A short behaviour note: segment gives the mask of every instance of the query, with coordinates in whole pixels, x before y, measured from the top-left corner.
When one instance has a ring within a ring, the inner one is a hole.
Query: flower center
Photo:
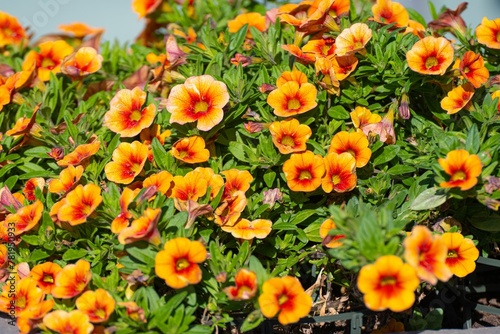
[[[450,258],[458,258],[458,254],[456,250],[448,250],[448,252],[447,257]]]
[[[337,175],[333,175],[332,178],[332,182],[334,185],[338,185],[341,181],[341,178]]]
[[[463,71],[466,75],[467,74],[470,72],[470,68],[469,67],[465,67]]]
[[[395,277],[391,276],[384,276],[386,277],[382,277],[380,281],[380,285],[383,286],[394,285],[396,284],[396,280]]]
[[[467,175],[462,171],[458,171],[454,173],[451,178],[451,181],[461,181],[465,180]]]
[[[289,110],[295,110],[300,108],[301,106],[301,104],[299,100],[297,99],[290,99],[287,106]]]
[[[283,295],[280,295],[278,299],[278,303],[280,306],[287,302],[289,299],[289,297],[285,294],[281,294]]]
[[[293,147],[295,144],[295,143],[294,139],[290,136],[286,135],[281,140],[281,144],[285,146]]]
[[[497,31],[496,38],[497,42],[500,41],[500,30],[498,33]]]
[[[301,171],[299,175],[299,180],[308,180],[312,179],[312,176],[310,172],[308,171]]]
[[[46,69],[52,70],[55,66],[56,65],[54,61],[50,58],[44,58],[41,63],[41,67],[44,68],[48,68]]]
[[[139,121],[141,118],[141,112],[139,110],[135,110],[131,113],[130,118],[130,120],[133,121]]]
[[[208,109],[208,103],[204,101],[199,101],[198,103],[197,101],[194,107],[194,112],[197,113],[202,112],[206,112]]]
[[[97,317],[101,319],[105,319],[106,317],[106,313],[104,309],[98,308],[100,309],[96,309],[94,313]]]
[[[16,300],[16,307],[20,309],[24,309],[26,306],[26,298],[24,295],[19,297]]]
[[[348,149],[346,152],[348,153],[355,158],[356,158],[356,152],[351,149]]]
[[[184,258],[180,258],[182,259],[177,260],[176,265],[176,270],[179,271],[180,271],[189,267],[190,264],[188,260]]]
[[[44,274],[42,281],[46,283],[54,283],[54,279],[52,275],[46,274]]]
[[[436,57],[428,57],[425,62],[425,66],[428,70],[429,69],[439,64]]]
[[[184,150],[179,150],[181,151],[178,151],[179,156],[182,160],[183,159],[188,156],[188,152]]]

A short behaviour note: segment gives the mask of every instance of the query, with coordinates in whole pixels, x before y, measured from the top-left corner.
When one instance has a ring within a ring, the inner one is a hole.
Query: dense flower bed
[[[36,328],[51,333],[207,333],[220,330],[247,331],[257,327],[267,318],[276,318],[281,325],[292,324],[307,316],[332,314],[363,307],[386,315],[371,330],[382,331],[441,327],[442,312],[422,303],[429,291],[440,290],[444,281],[453,286],[473,271],[477,257],[493,255],[500,232],[499,105],[500,19],[485,17],[478,27],[469,28],[460,16],[468,4],[462,3],[455,10],[430,8],[435,20],[427,24],[420,14],[393,1],[307,0],[296,4],[213,0],[134,0],[131,7],[146,23],[135,44],[101,43],[103,31],[78,22],[59,27],[64,32],[34,40],[16,18],[0,11],[0,219],[0,261],[3,284],[0,307],[25,334]]]

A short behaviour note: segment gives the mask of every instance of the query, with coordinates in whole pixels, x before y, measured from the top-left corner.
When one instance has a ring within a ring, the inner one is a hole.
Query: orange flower
[[[90,263],[84,259],[80,259],[74,264],[67,265],[59,272],[55,278],[55,287],[52,291],[52,295],[56,298],[63,298],[65,299],[72,298],[82,293],[92,278],[92,274],[90,270]]]
[[[480,25],[476,28],[475,32],[477,37],[478,42],[485,45],[489,48],[494,49],[500,49],[500,18],[492,20],[488,20],[485,16]]]
[[[208,161],[210,154],[209,150],[205,148],[205,142],[203,138],[199,136],[190,136],[192,137],[183,138],[174,143],[172,148],[171,153],[175,158],[191,164],[200,163]]]
[[[440,183],[440,187],[447,188],[459,187],[463,191],[468,190],[475,186],[477,182],[477,177],[481,174],[482,168],[482,164],[478,156],[473,154],[469,154],[466,150],[461,149],[450,151],[444,160],[441,158],[437,160],[445,172],[445,173],[451,176],[449,181]]]
[[[487,81],[489,77],[489,73],[488,69],[484,65],[484,61],[481,55],[475,53],[471,51],[467,51],[460,62],[459,68],[462,75],[476,88],[478,88]]]
[[[5,219],[5,223],[10,227],[11,226],[15,225],[15,230],[14,232],[16,236],[29,231],[35,227],[41,219],[43,210],[43,206],[42,201],[38,200],[32,204],[23,207],[18,209],[16,213],[9,214]]]
[[[243,191],[234,191],[231,195],[224,198],[219,206],[214,213],[214,221],[217,225],[222,226],[233,226],[236,224],[247,204],[247,199]]]
[[[162,1],[163,0],[133,0],[132,4],[132,8],[134,12],[136,12],[139,16],[139,18],[142,18],[154,12],[161,5]]]
[[[102,201],[101,190],[99,186],[90,183],[84,186],[80,185],[66,195],[64,203],[60,208],[57,216],[59,220],[67,222],[73,226],[85,223],[88,217],[92,214]]]
[[[150,175],[148,178],[144,179],[142,184],[143,188],[146,188],[151,186],[155,186],[157,189],[157,191],[165,195],[167,195],[167,193],[170,189],[172,185],[173,177],[168,171],[161,171],[161,172],[154,174]]]
[[[470,83],[466,83],[462,85],[455,88],[448,92],[447,96],[441,100],[441,108],[447,111],[447,114],[453,114],[457,113],[464,108],[466,108],[469,102],[474,94],[474,86]]]
[[[207,190],[208,185],[208,181],[203,176],[201,172],[197,171],[192,171],[183,176],[174,176],[173,180],[174,186],[172,189],[171,197],[178,200],[183,201],[191,200],[196,201],[201,197],[205,195]]]
[[[317,57],[328,57],[334,55],[336,46],[333,39],[331,40],[319,39],[311,40],[306,43],[302,48],[302,52],[314,54]]]
[[[63,40],[56,41],[52,41],[44,42],[39,45],[40,52],[32,50],[26,56],[21,69],[24,71],[30,70],[34,65],[36,69],[38,78],[42,81],[48,81],[50,78],[50,73],[56,74],[60,72],[60,67],[64,58],[73,52],[73,47]]]
[[[235,285],[225,288],[224,291],[227,295],[229,299],[237,301],[250,299],[254,297],[257,291],[258,286],[257,281],[257,277],[255,272],[245,269],[240,269],[235,276]]]
[[[55,288],[55,278],[62,269],[58,264],[50,262],[46,262],[41,264],[34,266],[30,272],[30,277],[34,279],[37,283],[37,286],[41,288],[43,292],[47,294],[51,294],[53,289]]]
[[[23,190],[23,193],[26,198],[30,201],[32,201],[36,200],[35,194],[37,186],[42,192],[45,185],[45,180],[42,178],[32,178],[27,181]]]
[[[110,103],[110,109],[104,116],[104,125],[112,131],[121,135],[121,137],[133,137],[140,133],[144,129],[150,126],[153,122],[155,115],[156,107],[153,103],[146,107],[142,108],[146,100],[147,93],[136,87],[133,90],[123,89],[118,92],[113,98]]]
[[[253,180],[253,176],[247,170],[230,169],[220,173],[226,177],[224,188],[224,197],[232,196],[236,191],[240,191],[244,193],[250,188],[250,185]]]
[[[88,316],[84,313],[78,310],[74,310],[69,312],[61,310],[56,310],[46,315],[43,319],[43,324],[51,330],[61,334],[65,334],[69,333],[74,334],[89,334],[93,331],[94,327],[89,321]]]
[[[105,173],[108,180],[116,183],[127,184],[131,183],[134,179],[142,170],[146,162],[148,154],[148,146],[136,141],[131,143],[123,142],[113,151],[112,157],[112,161],[105,165]]]
[[[1,243],[0,244],[0,268],[4,268],[5,267],[9,264],[8,253],[9,253],[5,244]]]
[[[137,189],[133,190],[129,188],[124,188],[120,197],[119,203],[121,211],[119,215],[112,221],[111,226],[111,233],[119,233],[125,228],[129,226],[129,220],[133,217],[132,213],[128,209],[128,207],[134,200],[139,193],[141,189]]]
[[[73,78],[77,78],[89,75],[89,74],[97,72],[101,68],[103,59],[101,55],[98,55],[96,50],[91,47],[82,47],[76,52],[66,57],[61,65],[61,72]]]
[[[407,11],[403,5],[399,3],[393,2],[390,0],[377,0],[376,4],[372,6],[372,12],[374,16],[374,20],[381,23],[388,24],[395,23],[395,26],[400,27],[404,27],[408,25],[409,15]]]
[[[335,17],[338,17],[343,16],[349,13],[350,7],[350,0],[335,0],[329,9],[329,13],[330,15],[334,14]]]
[[[15,44],[17,45],[22,43],[26,38],[26,34],[25,29],[21,26],[16,18],[3,11],[0,11],[0,48],[9,45]]]
[[[280,87],[290,81],[297,82],[299,86],[308,82],[307,76],[302,72],[298,70],[294,69],[291,71],[286,71],[281,74],[278,78],[276,82],[277,87]]]
[[[283,164],[283,171],[287,180],[287,184],[292,191],[303,191],[308,192],[313,191],[321,185],[321,180],[325,172],[325,169],[323,159],[320,155],[316,155],[310,151],[306,151],[303,153],[295,153],[291,155],[290,159]]]
[[[167,110],[171,113],[170,123],[176,123],[183,124],[197,121],[197,129],[204,131],[208,131],[221,122],[223,118],[223,107],[229,102],[229,96],[226,85],[223,82],[217,81],[209,75],[203,75],[188,78],[184,84],[173,87],[167,100],[166,105]]]
[[[59,179],[53,179],[49,181],[48,190],[52,193],[57,193],[64,194],[71,190],[77,184],[80,179],[82,175],[84,170],[83,166],[77,166],[69,165],[66,169],[62,170],[60,174]]]
[[[11,92],[4,86],[0,86],[0,111],[2,111],[4,106],[9,104],[11,101]]]
[[[337,80],[341,81],[348,77],[356,68],[358,63],[358,59],[353,55],[347,55],[345,56],[338,56],[331,59],[333,69],[335,73],[335,76]]]
[[[299,321],[303,317],[309,314],[312,306],[312,299],[304,290],[300,283],[295,277],[287,276],[279,278],[272,278],[263,283],[262,292],[258,299],[259,305],[263,315],[268,318],[275,317],[278,313],[278,320],[281,324],[285,325]]]
[[[73,35],[78,38],[82,38],[88,35],[96,34],[104,31],[100,28],[94,28],[89,26],[84,23],[80,22],[73,22],[75,23],[67,24],[59,24],[58,29],[62,31],[67,33],[71,33]]]
[[[405,250],[404,255],[406,262],[414,268],[416,269],[419,278],[433,285],[436,285],[438,279],[444,282],[448,281],[452,274],[445,262],[447,257],[447,247],[442,241],[440,236],[433,236],[430,230],[426,227],[421,225],[413,227],[411,234],[405,238],[404,243]]]
[[[339,154],[332,152],[327,155],[324,159],[325,170],[326,172],[322,180],[322,187],[325,192],[329,193],[333,190],[339,193],[347,192],[355,188],[357,183],[356,168],[356,160],[352,155],[346,152]]]
[[[97,153],[100,147],[100,141],[93,141],[92,143],[84,144],[77,146],[74,151],[70,153],[65,156],[60,160],[56,163],[61,167],[67,167],[71,165],[75,166],[76,165],[85,165],[90,157]]]
[[[387,255],[379,258],[374,264],[366,265],[361,269],[358,277],[357,284],[358,288],[364,295],[364,303],[370,310],[377,311],[382,311],[388,308],[394,312],[401,312],[411,307],[415,300],[415,296],[414,292],[420,283],[415,271],[409,264],[404,264],[400,257],[392,255]]]
[[[35,109],[31,117],[20,117],[16,122],[13,128],[5,132],[5,135],[12,136],[16,138],[19,136],[27,134],[31,134],[36,136],[40,136],[39,133],[41,129],[39,125],[36,122],[36,115],[40,105],[38,105]]]
[[[244,219],[239,219],[234,226],[230,226],[226,225],[221,227],[223,231],[230,233],[236,238],[246,240],[251,240],[255,238],[259,239],[263,239],[269,235],[272,229],[272,223],[270,220],[262,219],[258,219],[251,221]]]
[[[249,12],[238,15],[235,19],[228,21],[227,25],[229,29],[229,32],[234,33],[238,32],[244,25],[247,25],[247,29],[246,38],[253,38],[253,37],[250,31],[250,27],[253,27],[262,32],[266,31],[266,20],[265,16],[264,16],[259,13],[253,12]]]
[[[405,31],[405,34],[410,33],[411,33],[420,38],[420,39],[424,38],[425,29],[426,29],[422,24],[418,22],[413,20],[409,20],[408,23],[408,25]]]
[[[301,152],[306,150],[306,143],[312,134],[310,127],[304,124],[300,124],[298,120],[292,118],[278,122],[274,122],[268,127],[272,136],[272,140],[275,146],[277,147],[281,154],[285,154],[297,152]]]
[[[479,252],[471,239],[465,238],[461,233],[455,232],[449,232],[443,234],[441,237],[442,242],[445,244],[448,250],[447,255],[446,264],[453,274],[459,277],[464,277],[473,272],[476,266],[475,262],[479,256]]]
[[[406,57],[409,67],[414,71],[421,74],[436,75],[443,75],[446,71],[453,61],[454,51],[450,42],[443,37],[438,37],[428,36],[417,42],[413,45],[412,49],[407,52]]]
[[[341,131],[336,134],[332,139],[328,152],[329,153],[333,152],[339,154],[346,152],[350,153],[354,157],[356,161],[356,167],[360,168],[366,165],[369,161],[371,157],[371,151],[368,146],[369,144],[368,140],[364,134],[359,132],[349,133],[345,131]]]
[[[267,102],[274,110],[275,115],[282,117],[288,117],[304,113],[316,107],[317,105],[316,100],[317,90],[314,85],[308,83],[304,83],[301,85],[294,81],[290,81],[274,90],[268,95]]]
[[[161,209],[157,209],[147,208],[144,212],[142,216],[134,220],[129,227],[126,227],[119,232],[118,239],[121,244],[127,244],[141,240],[145,240],[155,245],[159,245],[161,242],[160,235],[159,231],[157,227],[159,218],[161,213]]]
[[[3,290],[0,296],[0,311],[5,313],[14,315],[16,317],[31,317],[32,309],[42,302],[45,296],[44,292],[37,286],[36,281],[29,277],[25,277],[16,282],[15,285],[7,284],[3,285]],[[13,288],[14,293],[8,291]]]
[[[356,129],[362,129],[365,125],[378,123],[382,120],[381,116],[377,114],[372,114],[370,110],[364,107],[358,106],[350,113],[350,114],[353,124]]]
[[[115,308],[115,301],[113,297],[106,290],[102,289],[98,289],[95,291],[88,291],[84,292],[81,296],[77,298],[75,303],[78,310],[88,316],[90,322],[94,323],[98,323],[106,321],[110,318],[109,317],[113,312]]]
[[[290,44],[292,45],[287,45],[283,44],[282,43],[281,48],[287,51],[291,54],[296,57],[299,62],[303,64],[307,64],[314,63],[316,59],[315,55],[310,53],[304,52],[296,45]]]
[[[201,174],[201,178],[207,180],[207,191],[209,187],[210,189],[211,187],[210,198],[211,199],[213,199],[219,193],[220,189],[224,186],[224,182],[223,177],[219,175],[214,173],[213,169],[209,167],[198,167],[193,171]]]
[[[207,256],[207,252],[204,246],[198,241],[191,241],[187,238],[179,237],[166,242],[163,251],[158,252],[155,261],[155,272],[159,277],[164,279],[167,285],[175,289],[179,289],[187,286],[190,284],[196,284],[200,282],[202,277],[202,273],[198,264],[206,260]]]
[[[32,306],[29,313],[17,318],[17,322],[16,324],[21,334],[27,334],[31,333],[33,329],[37,328],[42,321],[42,319],[48,312],[52,310],[55,303],[53,299],[49,299]]]
[[[337,248],[341,246],[343,242],[338,240],[345,238],[345,235],[329,235],[330,231],[334,229],[336,229],[336,225],[332,219],[327,219],[321,224],[319,232],[321,238],[323,238],[323,245],[328,248]]]
[[[348,28],[344,29],[335,40],[336,49],[335,52],[337,56],[342,56],[363,50],[365,46],[372,37],[372,30],[366,24],[362,23],[355,23]]]

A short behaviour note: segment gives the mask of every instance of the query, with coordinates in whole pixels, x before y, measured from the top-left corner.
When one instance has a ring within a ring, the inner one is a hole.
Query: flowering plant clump
[[[266,324],[292,325],[307,317],[331,315],[350,309],[369,309],[378,320],[365,324],[370,331],[438,329],[446,315],[424,303],[445,284],[459,287],[475,269],[478,256],[492,256],[500,236],[500,57],[500,18],[485,17],[477,27],[467,25],[460,15],[468,5],[462,2],[456,10],[432,8],[433,21],[427,23],[419,13],[391,0],[317,0],[298,3],[208,0],[133,0],[131,8],[145,23],[145,28],[130,46],[100,41],[105,31],[79,22],[60,26],[62,33],[35,40],[15,17],[0,11],[0,247],[0,311],[10,314],[22,333],[38,330],[47,333],[184,333],[245,332]],[[440,315],[424,322],[423,313]]]

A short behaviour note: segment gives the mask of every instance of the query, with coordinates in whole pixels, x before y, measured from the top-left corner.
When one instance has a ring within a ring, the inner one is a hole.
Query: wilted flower
[[[263,204],[267,204],[271,207],[274,206],[275,202],[277,201],[281,203],[283,199],[283,194],[282,194],[280,189],[278,188],[272,188],[274,189],[269,189],[264,191],[264,195]]]
[[[457,32],[463,36],[465,36],[467,27],[465,22],[461,16],[461,13],[466,10],[468,3],[464,2],[459,4],[455,10],[451,10],[448,8],[443,12],[439,16],[437,20],[434,20],[428,23],[429,28],[437,30],[442,29],[448,30],[456,35]]]

